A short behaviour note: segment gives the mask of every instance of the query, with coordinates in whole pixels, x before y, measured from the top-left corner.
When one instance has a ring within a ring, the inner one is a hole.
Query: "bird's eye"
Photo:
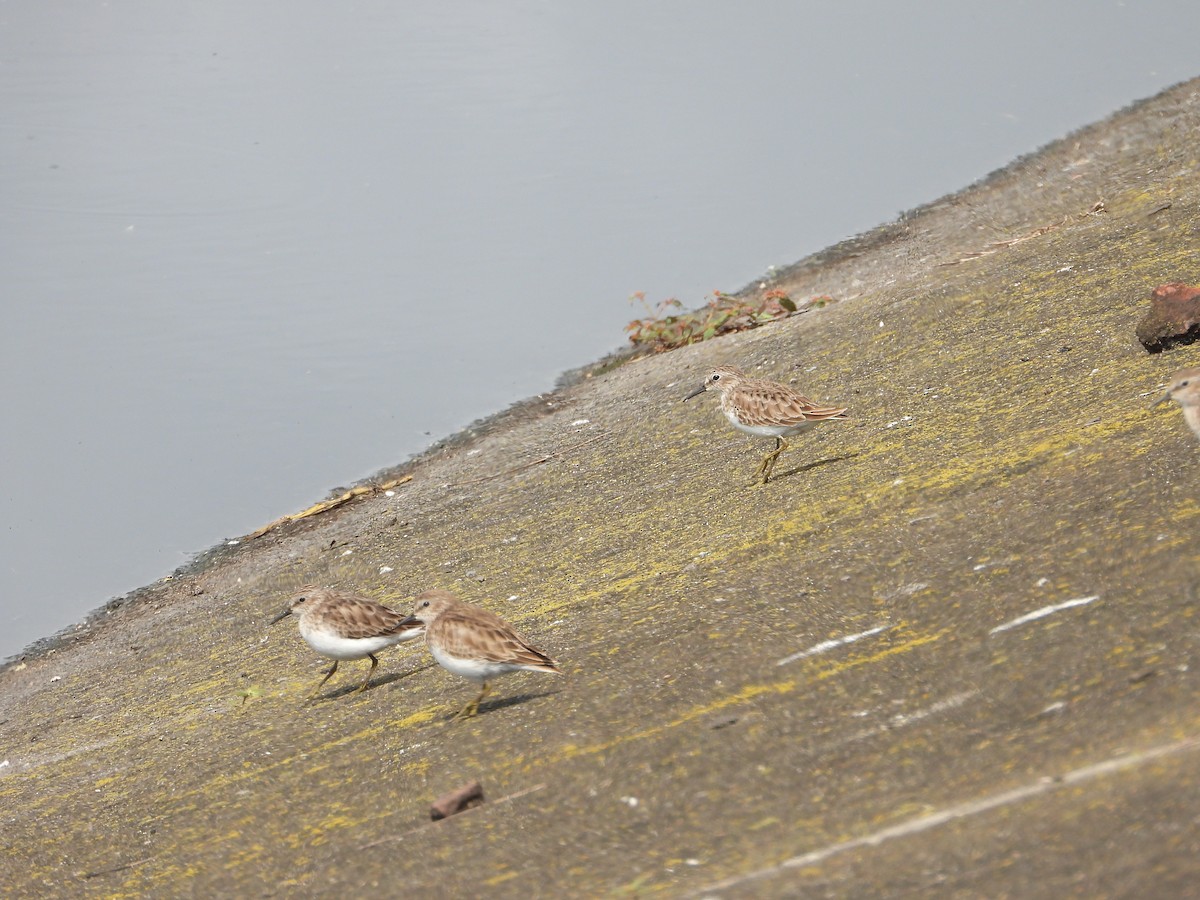
[[[720,374],[718,373],[713,373],[711,376],[711,380],[715,382],[716,381],[720,379]]]
[[[1185,380],[1181,382],[1180,383],[1179,387],[1187,387],[1189,383],[1189,380]]]
[[[428,607],[430,605],[430,601],[425,601],[421,604],[422,608]]]

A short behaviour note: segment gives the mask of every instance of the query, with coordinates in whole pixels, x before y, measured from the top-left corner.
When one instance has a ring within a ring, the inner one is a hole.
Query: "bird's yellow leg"
[[[774,450],[765,455],[759,469],[759,473],[761,477],[761,483],[765,485],[768,481],[777,459],[787,447],[786,443],[782,437],[776,437],[777,444]]]
[[[337,670],[338,666],[338,662],[336,659],[330,669],[326,672],[325,676],[322,680],[307,698],[305,702],[310,702],[316,698],[325,684],[327,683]]]
[[[481,691],[477,697],[463,707],[463,709],[454,717],[456,720],[470,718],[477,714],[480,702],[487,696],[491,689],[491,685],[484,681]]]
[[[367,688],[378,664],[377,658],[372,654],[368,654],[371,661],[371,665],[366,677],[356,690],[355,693],[361,693]]]

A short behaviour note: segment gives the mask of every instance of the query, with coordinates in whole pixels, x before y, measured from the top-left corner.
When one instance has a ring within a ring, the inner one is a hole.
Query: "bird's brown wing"
[[[833,418],[845,418],[846,408],[824,407],[787,386],[776,382],[757,381],[734,392],[730,399],[739,408],[739,417],[746,425],[755,426],[778,425],[797,425],[807,421],[816,421]]]
[[[377,602],[348,593],[339,593],[338,597],[342,602],[330,609],[329,614],[337,619],[347,637],[352,638],[366,638],[396,633],[400,624],[407,617]]]
[[[439,642],[451,655],[461,658],[494,661],[530,667],[558,673],[559,669],[550,657],[528,644],[511,626],[494,613],[478,608],[472,608],[466,611],[451,610],[438,615],[430,629],[430,636]]]

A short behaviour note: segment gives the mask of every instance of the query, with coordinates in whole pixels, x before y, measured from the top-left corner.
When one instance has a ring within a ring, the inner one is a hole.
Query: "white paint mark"
[[[343,557],[348,556],[353,554],[353,550],[349,549],[347,549],[342,552],[341,556]]]
[[[394,571],[392,567],[388,566],[381,566],[379,570],[379,574],[385,574]]]
[[[923,582],[914,582],[901,587],[889,594],[885,595],[885,599],[891,600],[903,597],[911,596],[927,588],[929,585]]]
[[[393,490],[388,490],[384,492],[386,497],[394,497],[395,495],[395,491]]]
[[[9,759],[4,759],[0,764],[0,768],[5,768],[10,766],[10,762]]]
[[[926,718],[961,706],[978,694],[978,689],[956,694],[934,703],[928,707],[909,714],[897,714],[893,716],[890,722],[891,727],[903,727]]]
[[[1100,598],[1098,594],[1089,597],[1077,598],[1042,608],[1026,614],[989,630],[989,634],[994,634],[1008,630],[1066,609],[1089,604]]]
[[[629,797],[621,797],[620,800],[625,803],[632,808],[636,808],[639,802],[637,797],[627,796]]]
[[[813,866],[841,853],[861,848],[878,846],[889,840],[917,834],[953,821],[988,812],[994,809],[1018,803],[1036,796],[1109,775],[1171,755],[1200,751],[1200,738],[1193,737],[1142,751],[1115,757],[1070,771],[1060,778],[1043,777],[1032,783],[914,818],[854,839],[830,845],[789,859],[778,865],[739,875],[713,885],[693,896],[712,896],[711,892],[721,891],[753,881],[781,874],[787,870]]]
[[[862,730],[824,746],[817,748],[818,752],[825,752],[847,744],[865,740],[915,723],[924,719],[961,706],[979,694],[977,689],[953,695],[915,712],[908,714],[899,713],[894,715],[885,723]],[[867,716],[869,711],[851,713],[855,717]]]
[[[1049,579],[1045,577],[1041,577],[1036,583],[1036,587],[1042,587],[1049,583]]]
[[[576,420],[571,423],[572,426],[580,426],[585,425],[590,423],[590,420],[585,418],[586,419],[580,419]]]
[[[879,626],[863,632],[839,638],[832,639],[821,642],[805,650],[796,653],[777,661],[776,665],[781,666],[805,658],[822,653],[835,648],[855,642],[886,630],[890,626]]]
[[[53,683],[60,681],[62,677],[58,675],[56,675],[51,678],[50,677],[50,682]]]
[[[230,540],[228,541],[227,542],[227,546],[235,546],[239,544],[240,544],[240,540]]]

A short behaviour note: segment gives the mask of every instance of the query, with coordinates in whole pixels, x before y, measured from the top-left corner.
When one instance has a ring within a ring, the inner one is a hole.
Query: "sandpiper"
[[[784,437],[800,433],[818,422],[831,419],[845,419],[847,409],[821,406],[786,385],[777,382],[749,377],[741,370],[732,366],[719,366],[712,369],[699,387],[682,399],[686,401],[712,388],[720,391],[720,407],[732,425],[743,432],[758,436],[775,437],[776,447],[764,456],[755,474],[766,485],[777,458],[787,447]]]
[[[1200,368],[1194,367],[1180,370],[1173,375],[1165,393],[1151,406],[1153,407],[1170,400],[1176,401],[1182,408],[1186,422],[1196,436],[1200,439]]]
[[[404,623],[424,623],[426,643],[435,660],[447,671],[481,684],[481,692],[460,710],[454,718],[469,718],[478,712],[479,704],[490,691],[490,681],[503,675],[522,670],[562,673],[550,657],[528,644],[513,627],[497,615],[481,607],[461,601],[455,595],[443,590],[430,590],[416,596],[414,612]]]
[[[390,646],[417,638],[423,633],[424,627],[376,601],[349,592],[307,585],[293,595],[284,610],[271,621],[272,625],[291,615],[297,616],[300,634],[313,650],[335,662],[308,698],[312,700],[337,670],[339,661],[366,658],[370,658],[371,666],[366,677],[354,693],[367,689],[378,662],[375,653]]]

